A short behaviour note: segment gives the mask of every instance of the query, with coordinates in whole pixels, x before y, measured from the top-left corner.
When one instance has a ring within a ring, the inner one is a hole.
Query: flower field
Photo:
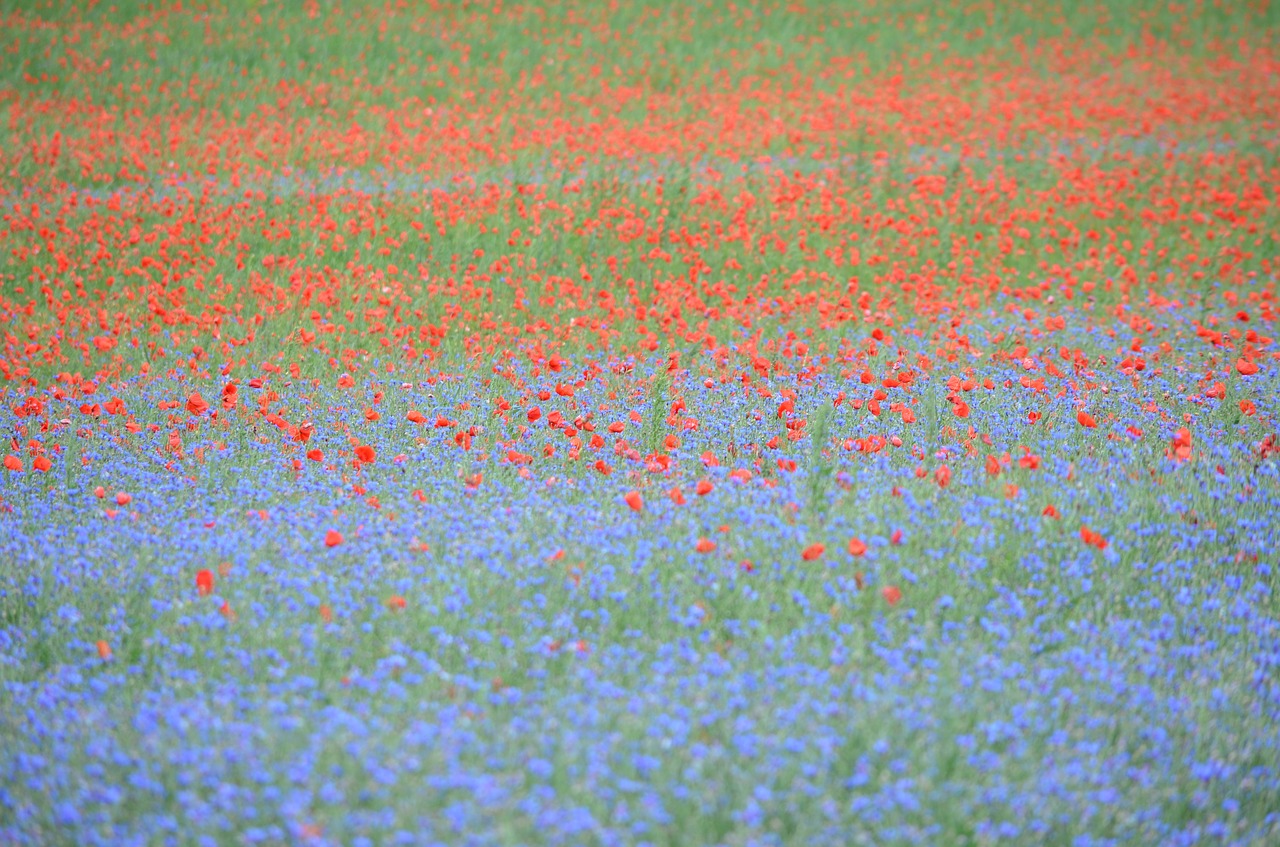
[[[696,845],[1272,845],[1280,843],[1280,121],[1280,12],[1274,2],[875,2],[505,3],[41,3],[0,3],[0,734],[0,844],[10,845]]]

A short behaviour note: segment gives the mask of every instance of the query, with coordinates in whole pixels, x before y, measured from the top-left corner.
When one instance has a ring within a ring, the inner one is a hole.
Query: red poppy
[[[712,491],[714,487],[710,480],[704,479],[698,482],[695,488],[695,493],[700,496],[704,496]]]
[[[895,605],[902,599],[902,592],[898,587],[891,585],[886,585],[881,591],[882,596],[891,607]]]
[[[203,597],[212,593],[214,585],[214,578],[212,572],[206,569],[202,569],[196,573],[195,582],[198,593]]]
[[[364,463],[374,463],[376,454],[373,448],[367,445],[356,447],[355,452],[357,459]]]
[[[851,555],[858,557],[865,555],[868,549],[867,545],[859,538],[853,536],[848,543],[848,550]]]
[[[681,489],[678,487],[673,487],[668,493],[668,495],[673,502],[678,505],[684,505],[686,501]]]
[[[950,469],[945,465],[941,465],[934,471],[934,477],[936,482],[939,487],[945,489],[950,483],[952,476]]]
[[[186,407],[189,413],[197,416],[201,415],[209,409],[208,404],[201,396],[198,392],[190,395],[187,400]]]
[[[95,645],[99,657],[104,661],[110,660],[112,656],[112,650],[108,642],[104,640],[98,640]]]
[[[1097,426],[1096,420],[1088,413],[1084,411],[1079,411],[1077,414],[1077,421],[1082,427],[1089,428],[1096,428]]]
[[[123,506],[127,505],[131,502],[132,498],[128,493],[122,491],[115,494],[115,501],[119,506]]]
[[[624,500],[633,511],[640,512],[643,508],[643,500],[641,496],[638,492],[633,490],[628,492],[624,497]]]
[[[10,471],[23,471],[23,463],[19,457],[12,455],[6,455],[3,461],[3,464],[6,469]]]
[[[329,530],[326,534],[324,542],[327,547],[335,547],[343,543],[344,539],[343,535],[339,532],[335,530]]]
[[[1083,542],[1096,547],[1101,550],[1106,548],[1108,543],[1102,535],[1092,530],[1086,526],[1082,526],[1080,532],[1080,536]]]
[[[810,561],[820,558],[825,553],[825,546],[820,543],[815,543],[805,547],[801,554],[803,560]]]
[[[712,552],[717,549],[716,543],[702,536],[697,543],[695,548],[698,553],[707,553]]]
[[[1242,375],[1252,375],[1258,373],[1259,367],[1256,363],[1243,358],[1239,358],[1236,363],[1236,370]]]
[[[33,468],[41,473],[48,471],[52,466],[52,462],[45,456],[41,455],[36,457],[33,461]]]
[[[406,608],[407,602],[402,596],[396,595],[391,595],[386,601],[387,607],[393,611],[398,611]]]

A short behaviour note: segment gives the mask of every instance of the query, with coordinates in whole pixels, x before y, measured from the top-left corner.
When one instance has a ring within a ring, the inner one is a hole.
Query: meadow
[[[688,2],[64,2],[0,0],[0,845],[1273,845],[1280,842],[1280,317],[1280,10],[1269,2]]]

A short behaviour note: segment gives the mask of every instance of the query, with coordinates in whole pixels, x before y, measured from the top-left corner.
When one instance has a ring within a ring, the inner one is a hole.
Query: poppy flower
[[[386,605],[390,610],[395,611],[403,610],[407,604],[406,599],[398,595],[393,595],[386,600]]]
[[[1082,410],[1077,413],[1077,421],[1082,427],[1089,428],[1096,428],[1097,426],[1096,420],[1088,413]]]
[[[362,463],[374,463],[376,454],[373,448],[367,445],[361,445],[355,449],[355,455]]]
[[[697,483],[695,489],[695,493],[700,496],[704,496],[712,491],[714,487],[710,480],[704,479]]]
[[[206,596],[212,593],[214,585],[214,578],[212,572],[206,569],[201,569],[196,573],[195,582],[198,594],[202,596]]]
[[[894,606],[901,600],[902,594],[901,590],[897,587],[892,585],[886,585],[881,591],[882,596],[890,606]]]
[[[866,554],[868,547],[860,538],[852,537],[848,544],[848,552],[855,557],[860,557]]]
[[[335,547],[343,543],[344,539],[343,535],[339,532],[335,530],[329,530],[326,534],[324,541],[325,545],[330,548]]]
[[[323,622],[327,624],[333,622],[333,614],[331,608],[326,604],[322,604],[319,608],[319,614]]]
[[[1236,370],[1242,375],[1252,375],[1258,373],[1259,367],[1256,363],[1243,358],[1239,358],[1236,363]]]
[[[716,543],[707,538],[701,537],[697,543],[695,548],[698,553],[709,553],[715,551],[717,547]]]
[[[306,457],[312,461],[319,462],[323,460],[324,456],[323,452],[317,448],[313,448],[307,452]]]
[[[934,477],[936,482],[939,487],[945,489],[950,483],[952,476],[950,469],[945,465],[941,465],[934,471]]]
[[[686,501],[681,489],[678,487],[673,487],[668,493],[668,495],[673,502],[677,505],[684,505]]]
[[[52,462],[45,456],[41,455],[36,457],[33,461],[33,468],[41,473],[48,471],[52,466]]]
[[[820,543],[815,543],[808,546],[802,551],[801,556],[804,561],[811,561],[819,558],[825,553],[825,546]]]
[[[426,423],[427,418],[422,413],[416,410],[410,410],[406,416],[409,421],[418,424]]]
[[[12,455],[6,455],[3,461],[3,464],[6,469],[10,471],[23,471],[23,463],[19,457]]]
[[[1080,536],[1083,542],[1102,550],[1108,546],[1108,543],[1102,535],[1092,530],[1086,526],[1082,526],[1080,532]]]
[[[131,495],[122,491],[115,494],[115,502],[120,506],[128,505],[132,499]]]
[[[95,645],[99,657],[104,661],[110,660],[112,656],[112,649],[108,642],[104,640],[98,640]]]
[[[633,490],[628,492],[624,497],[624,500],[633,511],[640,512],[643,508],[643,500],[641,496],[638,492]]]
[[[104,486],[97,486],[94,490],[94,495],[99,499],[105,498],[106,492]]]

